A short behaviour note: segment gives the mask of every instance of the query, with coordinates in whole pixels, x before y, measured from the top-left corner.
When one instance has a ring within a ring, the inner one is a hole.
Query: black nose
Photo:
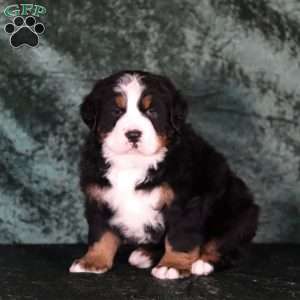
[[[138,130],[129,130],[131,131],[127,131],[125,134],[125,135],[128,139],[130,142],[134,143],[138,142],[138,141],[142,134],[142,132]]]

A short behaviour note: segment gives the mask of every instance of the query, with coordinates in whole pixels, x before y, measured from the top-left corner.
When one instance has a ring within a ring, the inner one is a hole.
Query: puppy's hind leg
[[[236,219],[232,223],[229,229],[220,237],[211,239],[202,247],[199,260],[193,263],[191,270],[191,273],[198,275],[207,275],[212,272],[216,268],[224,268],[234,264],[234,261],[238,259],[242,253],[242,251],[247,244],[249,244],[255,235],[257,228],[259,209],[254,203],[247,209]]]

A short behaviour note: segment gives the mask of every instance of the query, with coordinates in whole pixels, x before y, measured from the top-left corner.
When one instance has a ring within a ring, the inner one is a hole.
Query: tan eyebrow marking
[[[148,96],[143,97],[142,101],[142,105],[145,110],[147,110],[150,106],[152,102],[152,96],[150,95],[146,95]]]
[[[119,108],[124,109],[126,108],[126,100],[124,96],[123,95],[120,95],[116,96],[115,100],[116,104]]]

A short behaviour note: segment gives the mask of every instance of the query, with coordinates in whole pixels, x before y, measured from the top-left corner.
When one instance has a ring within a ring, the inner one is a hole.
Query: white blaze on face
[[[114,216],[110,221],[110,225],[120,227],[123,234],[128,238],[132,238],[141,243],[147,243],[151,241],[151,234],[145,231],[145,226],[160,229],[164,227],[163,217],[160,211],[156,209],[160,200],[160,193],[158,189],[147,192],[136,190],[136,185],[147,179],[147,176],[149,168],[157,168],[157,164],[165,158],[166,148],[160,146],[159,138],[150,120],[141,113],[138,107],[139,102],[145,88],[138,75],[132,75],[126,74],[120,80],[115,88],[116,92],[121,93],[126,100],[126,111],[116,123],[113,129],[103,141],[103,155],[110,165],[106,175],[111,184],[111,188],[106,191],[102,194],[102,199],[111,207],[114,212]],[[132,130],[140,130],[141,136],[135,148],[129,141],[125,134]]]
[[[158,136],[150,120],[142,114],[138,107],[142,94],[145,88],[137,74],[125,74],[119,81],[114,90],[119,93],[121,93],[126,100],[127,104],[125,113],[116,123],[114,128],[107,136],[104,141],[104,147],[107,151],[111,151],[117,154],[123,154],[131,152],[146,155],[154,155],[159,149],[160,145]],[[132,130],[139,130],[142,134],[135,149],[129,141],[125,134]]]

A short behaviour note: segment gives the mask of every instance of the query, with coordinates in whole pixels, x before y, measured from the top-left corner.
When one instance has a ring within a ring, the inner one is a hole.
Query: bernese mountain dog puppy
[[[139,268],[152,268],[151,274],[160,279],[174,279],[191,275],[207,275],[214,271],[216,267],[225,265],[232,261],[251,240],[255,235],[257,228],[259,209],[244,181],[231,170],[224,156],[197,134],[186,121],[187,111],[187,103],[169,79],[163,76],[141,71],[123,71],[97,82],[93,89],[80,106],[81,118],[91,130],[81,151],[80,176],[81,191],[86,195],[86,216],[89,228],[88,237],[88,251],[82,258],[75,260],[70,268],[70,272],[103,273],[112,268],[114,257],[121,243],[129,243],[137,246],[129,257],[129,264]],[[155,253],[162,253],[155,264]]]

